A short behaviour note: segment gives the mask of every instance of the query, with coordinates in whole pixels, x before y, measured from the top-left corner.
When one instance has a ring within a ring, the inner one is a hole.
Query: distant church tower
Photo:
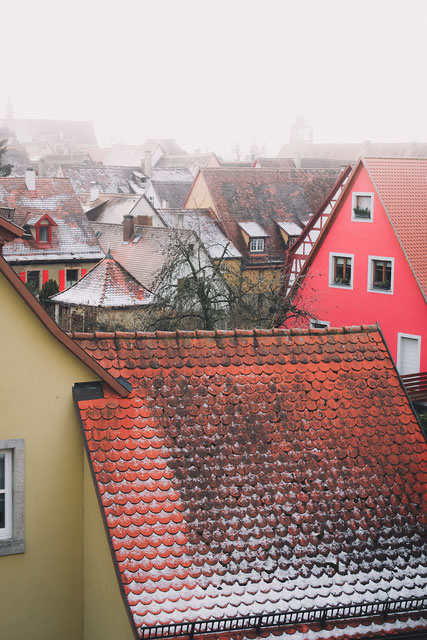
[[[9,96],[5,106],[5,118],[7,121],[11,121],[13,118],[13,105],[11,100]]]
[[[313,128],[308,122],[304,115],[301,114],[297,116],[295,123],[291,127],[290,140],[290,144],[296,147],[302,147],[308,144],[313,144]]]

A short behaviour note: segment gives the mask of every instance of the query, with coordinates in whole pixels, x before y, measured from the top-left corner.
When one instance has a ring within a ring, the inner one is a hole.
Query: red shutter
[[[61,270],[59,270],[59,291],[61,292],[65,290],[65,270],[63,269]]]
[[[87,269],[83,269],[82,267],[81,272],[81,277],[82,277],[87,273]]]
[[[26,281],[26,272],[24,271],[20,273],[19,272],[19,276],[21,280],[25,283]]]
[[[43,270],[43,284],[45,284],[48,280],[49,279],[48,276],[49,273],[48,270]]]

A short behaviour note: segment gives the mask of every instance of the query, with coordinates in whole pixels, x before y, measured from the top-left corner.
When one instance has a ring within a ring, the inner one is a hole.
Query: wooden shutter
[[[43,284],[44,284],[48,281],[49,277],[49,273],[48,270],[43,270]]]
[[[87,273],[87,269],[83,269],[82,267],[81,272],[81,277],[82,277]]]
[[[59,269],[59,291],[61,292],[65,290],[65,269],[61,269],[60,271]]]
[[[20,278],[25,284],[26,280],[26,272],[24,271],[22,272],[20,272],[19,275]]]

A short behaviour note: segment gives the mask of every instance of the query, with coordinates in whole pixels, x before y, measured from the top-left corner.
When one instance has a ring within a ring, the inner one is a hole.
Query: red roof
[[[370,158],[362,159],[377,190],[425,298],[427,299],[427,158]]]
[[[340,169],[270,169],[262,168],[254,169],[209,168],[200,170],[215,204],[215,211],[229,238],[244,257],[249,258],[253,261],[264,260],[284,261],[285,255],[285,247],[275,220],[294,222],[300,225],[301,230],[307,221],[317,210],[339,177]],[[266,255],[258,257],[249,253],[239,226],[238,222],[257,222],[271,238],[266,244]]]
[[[104,254],[101,249],[70,182],[66,179],[52,178],[36,178],[36,189],[28,190],[24,178],[0,178],[0,206],[14,209],[11,221],[20,226],[33,225],[43,216],[47,214],[57,225],[52,229],[51,240],[49,246],[37,244],[36,240],[18,239],[5,245],[3,255],[8,262],[15,263],[31,262],[35,260],[56,262],[60,261],[83,260],[97,261],[103,258]]]
[[[75,340],[103,367],[133,384],[130,397],[122,399],[105,387],[105,398],[78,402],[87,446],[128,605],[136,629],[163,623],[313,608],[341,604],[394,600],[425,595],[427,587],[427,560],[422,551],[425,540],[425,505],[427,446],[384,343],[376,327],[322,331],[295,330],[152,333],[74,334]],[[370,619],[365,625],[340,622],[321,638],[370,637],[377,628]],[[413,627],[427,629],[427,622],[414,615],[379,623],[381,633]]]

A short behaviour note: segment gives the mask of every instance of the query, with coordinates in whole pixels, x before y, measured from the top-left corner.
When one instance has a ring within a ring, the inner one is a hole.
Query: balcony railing
[[[164,639],[185,636],[192,640],[195,635],[228,632],[228,633],[241,631],[247,629],[255,629],[259,636],[262,628],[271,628],[306,623],[317,623],[323,626],[329,621],[371,617],[380,615],[384,617],[413,612],[427,611],[427,594],[425,597],[370,603],[342,605],[317,609],[269,613],[258,615],[250,615],[232,618],[204,620],[159,625],[142,628],[142,640]]]
[[[402,375],[401,378],[406,390],[409,397],[413,402],[427,402],[427,371],[424,372],[413,374]]]

